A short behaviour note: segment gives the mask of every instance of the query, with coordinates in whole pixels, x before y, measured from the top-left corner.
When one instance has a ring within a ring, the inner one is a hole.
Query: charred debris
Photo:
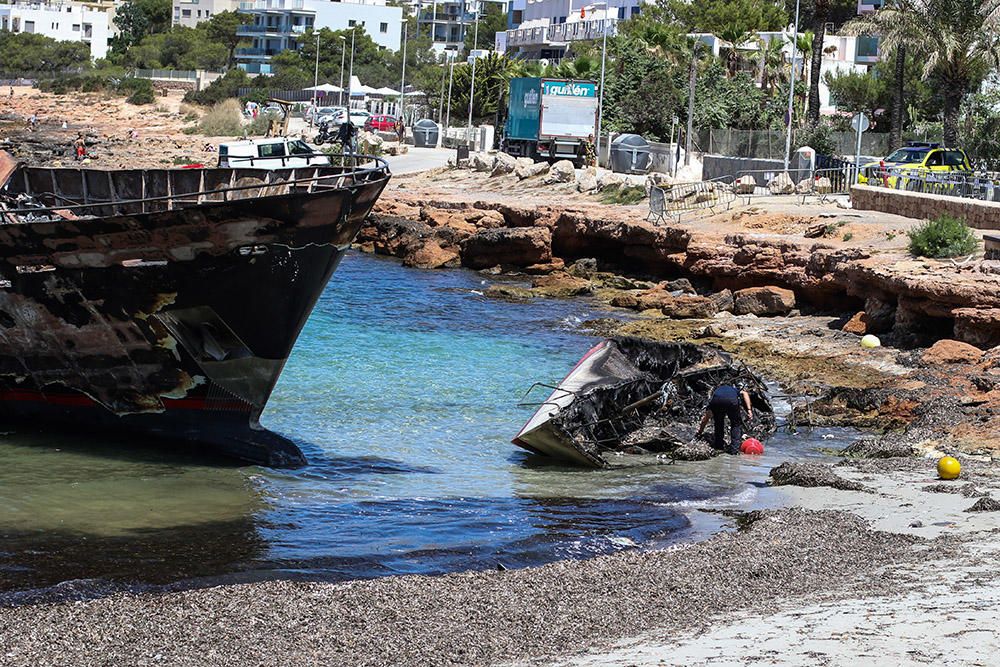
[[[705,459],[716,454],[705,440],[696,440],[697,427],[716,387],[725,384],[740,384],[748,390],[754,410],[754,420],[744,419],[744,434],[762,439],[775,431],[776,420],[762,379],[744,364],[714,348],[689,343],[648,341],[632,338],[616,338],[603,341],[589,351],[558,386],[535,384],[525,397],[541,386],[551,388],[551,394],[542,403],[524,403],[538,408],[512,442],[533,452],[590,467],[606,467],[631,464],[650,464],[672,459]]]

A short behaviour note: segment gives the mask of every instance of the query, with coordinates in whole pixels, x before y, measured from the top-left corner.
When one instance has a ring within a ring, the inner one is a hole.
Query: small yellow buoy
[[[950,456],[945,456],[940,458],[937,465],[938,474],[941,479],[950,480],[958,478],[961,471],[961,467],[958,460]]]
[[[881,345],[880,339],[877,336],[869,334],[862,337],[860,344],[863,348],[870,349],[880,347]]]

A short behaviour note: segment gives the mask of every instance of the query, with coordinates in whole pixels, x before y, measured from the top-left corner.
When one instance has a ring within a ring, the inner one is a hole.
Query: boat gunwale
[[[278,186],[293,186],[314,184],[329,180],[350,177],[356,180],[361,175],[365,180],[333,188],[331,190],[345,190],[383,180],[387,181],[391,174],[387,160],[378,156],[356,155],[351,157],[355,160],[374,161],[376,166],[360,168],[356,165],[351,169],[338,173],[291,179],[270,183],[226,187],[135,199],[111,200],[81,204],[61,205],[15,209],[0,209],[2,215],[20,215],[54,213],[58,211],[71,211],[96,207],[132,205],[206,195],[234,192]],[[33,167],[22,167],[28,169],[47,169],[53,171],[109,171],[132,171],[134,170],[108,170],[75,168]],[[261,169],[250,169],[238,167],[214,167],[208,169],[248,172],[272,173],[277,170]],[[315,192],[307,193],[282,192],[277,194],[255,197],[254,200],[269,199],[297,194],[319,194]],[[225,199],[202,202],[195,206],[202,207],[217,204],[232,203],[233,200]],[[333,165],[317,165],[310,167],[291,167],[289,171],[312,169],[337,168]],[[159,171],[166,172],[188,170],[154,169],[139,169],[133,171],[149,172]],[[123,214],[113,214],[109,216],[94,215],[93,218],[116,217]],[[6,224],[39,224],[25,221]],[[382,178],[368,179],[373,173]],[[145,213],[154,213],[163,211],[148,211]]]

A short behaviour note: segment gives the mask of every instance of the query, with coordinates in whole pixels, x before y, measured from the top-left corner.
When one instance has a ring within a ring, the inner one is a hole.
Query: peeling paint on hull
[[[388,170],[345,185],[308,191],[273,185],[219,201],[144,206],[150,213],[106,204],[75,211],[108,216],[0,225],[0,278],[10,283],[0,289],[0,419],[39,426],[54,425],[130,431],[203,444],[210,450],[255,463],[276,466],[302,465],[305,458],[292,442],[259,426],[259,418],[297,337],[315,303],[388,179]],[[9,191],[47,177],[66,188],[91,177],[82,170],[39,170],[13,175]],[[143,189],[163,175],[159,172],[124,172],[146,179]],[[106,179],[123,178],[118,172],[96,172]],[[206,170],[222,181],[226,170]]]

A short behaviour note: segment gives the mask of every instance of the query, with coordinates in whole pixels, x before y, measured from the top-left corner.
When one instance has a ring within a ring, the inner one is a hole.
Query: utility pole
[[[793,107],[795,83],[795,63],[798,44],[797,45],[800,10],[800,0],[796,0],[796,6],[793,38],[791,43],[792,47],[792,51],[791,68],[789,82],[789,95],[787,111],[787,118],[786,141],[784,156],[784,170],[786,174],[789,169],[792,135]]]
[[[352,26],[352,48],[347,88],[348,95],[347,106],[347,121],[350,122],[351,87],[353,76],[353,64],[355,52],[355,36],[356,32]]]
[[[701,44],[700,40],[696,38],[692,48],[691,59],[689,69],[689,95],[687,113],[687,123],[685,141],[685,148],[684,165],[689,166],[692,147],[693,120],[697,71],[697,62],[698,52]]]
[[[403,20],[403,36],[402,59],[402,68],[400,89],[399,108],[398,118],[402,119],[404,115],[405,76],[406,70],[407,33],[408,29],[408,25],[405,18]]]
[[[602,133],[603,101],[605,86],[606,53],[607,49],[608,19],[609,7],[607,2],[604,2],[604,13],[602,47],[601,72],[598,110],[597,119],[597,132],[595,149],[598,165],[600,161]]]
[[[446,120],[445,125],[446,131],[450,126],[450,110],[452,94],[453,73],[455,64],[453,56],[450,63],[450,66],[448,92],[448,98]]]
[[[443,117],[444,101],[444,93],[445,73],[443,69],[442,72],[441,91],[439,97],[439,107],[437,117],[437,121],[440,126]]]
[[[315,110],[317,106],[318,69],[319,61],[320,39],[320,34],[317,30],[316,35],[316,52],[314,74],[314,83],[312,101],[313,112],[310,118],[310,127],[312,127],[315,116]]]
[[[342,42],[342,59],[340,71],[340,80],[339,103],[340,106],[344,106],[343,102],[344,90],[344,71],[346,51],[346,37],[340,34],[339,38]]]
[[[470,96],[468,114],[468,123],[469,133],[467,138],[471,149],[473,143],[472,138],[472,126],[473,106],[475,86],[476,62],[478,58],[473,56],[471,75]],[[479,13],[479,0],[474,3],[475,13],[474,38],[471,51],[477,51],[478,35]]]

